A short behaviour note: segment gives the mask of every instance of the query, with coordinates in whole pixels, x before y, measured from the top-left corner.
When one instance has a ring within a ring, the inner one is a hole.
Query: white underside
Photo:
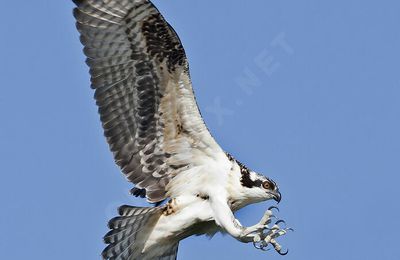
[[[221,163],[209,164],[207,167],[203,166],[195,167],[183,172],[172,180],[169,184],[169,196],[172,200],[171,204],[173,209],[173,213],[161,216],[147,240],[144,247],[143,251],[149,253],[149,252],[163,250],[159,247],[164,247],[168,248],[178,242],[182,238],[192,234],[191,232],[197,232],[191,228],[196,224],[201,226],[201,223],[205,223],[204,229],[200,233],[213,233],[213,230],[218,229],[217,225],[213,225],[210,231],[210,224],[205,224],[208,222],[214,220],[214,213],[210,204],[210,200],[214,196],[219,196],[228,197],[229,177],[231,164],[224,157],[226,163],[222,164]],[[210,195],[210,199],[204,197]]]
[[[208,201],[195,196],[184,196],[175,198],[176,211],[170,215],[162,215],[156,225],[146,242],[143,251],[148,253],[154,251],[163,251],[160,247],[170,248],[170,247],[178,242],[186,233],[191,231],[191,227],[196,224],[213,220],[213,213],[209,204]],[[212,230],[204,229],[202,233],[212,232]],[[208,225],[204,227],[208,229]],[[214,228],[217,228],[216,224]]]

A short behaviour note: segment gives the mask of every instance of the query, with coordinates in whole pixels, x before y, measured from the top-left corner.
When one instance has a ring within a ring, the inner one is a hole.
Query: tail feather
[[[121,216],[129,217],[131,216],[135,216],[148,213],[148,212],[152,212],[157,210],[157,208],[153,207],[152,208],[140,207],[125,205],[119,207],[118,212],[120,215]]]
[[[112,257],[118,256],[120,257],[124,255],[122,254],[129,252],[128,256],[132,253],[130,252],[135,250],[132,249],[140,250],[136,249],[142,245],[135,243],[135,242],[139,234],[138,233],[142,229],[139,225],[135,225],[135,226],[128,228],[117,233],[116,232],[117,236],[110,237],[106,240],[113,241],[110,239],[114,239],[114,241],[108,245],[104,251],[108,253],[105,255],[109,258],[113,259]],[[140,243],[141,242],[145,242],[141,239]],[[115,259],[119,259],[118,257]],[[120,259],[124,259],[126,258],[122,258]],[[136,252],[139,253],[141,252]]]
[[[104,242],[109,245],[102,252],[103,259],[108,260],[140,260],[149,259],[172,260],[176,259],[178,247],[178,243],[175,244],[160,255],[155,258],[153,257],[147,257],[146,254],[142,254],[142,251],[149,235],[153,229],[157,221],[162,214],[163,209],[160,207],[145,208],[141,207],[125,206],[121,206],[118,211],[120,216],[114,218],[109,221],[109,228],[111,229],[104,237]]]
[[[131,216],[124,216],[116,217],[110,220],[108,226],[111,229],[119,229],[132,225],[136,222],[140,221],[144,218],[142,217],[144,216],[138,215],[133,217]]]
[[[136,230],[132,227],[126,227],[128,228],[120,229],[114,229],[109,231],[103,238],[105,243],[110,244],[115,244],[121,241],[125,238],[127,237],[135,231]]]

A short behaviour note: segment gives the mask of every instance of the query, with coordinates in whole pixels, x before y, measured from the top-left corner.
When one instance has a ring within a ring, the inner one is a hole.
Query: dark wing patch
[[[151,2],[144,0],[83,0],[74,2],[77,6],[74,12],[80,34],[91,76],[91,85],[95,92],[95,97],[106,138],[116,161],[129,181],[134,182],[139,189],[145,189],[147,198],[151,202],[163,201],[166,196],[165,187],[173,176],[193,165],[195,156],[200,156],[212,147],[214,154],[219,148],[209,133],[202,120],[195,101],[189,77],[187,60],[181,42],[173,29],[164,19]]]
[[[143,21],[143,25],[142,30],[147,43],[147,52],[152,56],[156,58],[161,63],[166,61],[167,67],[170,72],[174,71],[177,66],[183,66],[186,59],[185,53],[182,44],[176,40],[176,34],[170,25],[165,22],[159,14],[151,15],[146,21]]]

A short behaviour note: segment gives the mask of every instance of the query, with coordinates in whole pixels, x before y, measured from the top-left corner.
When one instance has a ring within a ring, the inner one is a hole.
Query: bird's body
[[[230,210],[234,212],[247,205],[265,200],[263,193],[252,193],[242,184],[243,178],[243,166],[228,155],[220,159],[225,163],[215,163],[214,165],[200,166],[185,172],[173,179],[169,184],[173,188],[169,189],[168,197],[171,198],[165,205],[159,206],[151,214],[155,215],[156,221],[151,222],[152,229],[146,232],[146,238],[139,237],[138,249],[136,251],[143,254],[140,259],[152,259],[174,247],[178,244],[180,240],[193,235],[206,235],[211,237],[217,232],[226,232],[222,227],[221,223],[216,222],[215,216],[217,209],[213,207],[213,200],[217,199],[229,206]],[[148,227],[146,223],[143,227]]]
[[[171,198],[165,205],[160,207],[162,213],[159,219],[144,246],[144,251],[152,251],[157,250],[160,244],[167,242],[170,247],[186,237],[193,235],[201,235],[206,234],[211,236],[216,233],[219,229],[215,222],[212,208],[210,202],[210,197],[219,196],[228,198],[228,193],[230,185],[229,180],[231,180],[228,163],[223,167],[218,167],[210,165],[210,167],[201,166],[197,168],[192,169],[173,179],[169,185],[174,188],[170,190],[169,197]],[[204,185],[208,183],[212,185]]]
[[[175,259],[180,240],[192,235],[213,234],[218,231],[226,232],[243,242],[262,242],[262,246],[272,244],[279,253],[281,248],[274,239],[287,231],[275,226],[268,228],[272,214],[269,209],[260,222],[252,227],[244,227],[235,219],[233,212],[249,204],[271,199],[280,200],[280,192],[275,182],[250,170],[224,151],[211,136],[200,115],[193,92],[189,72],[189,67],[183,47],[176,33],[149,0],[74,0],[77,6],[74,12],[90,70],[92,86],[95,90],[95,96],[106,137],[115,160],[128,180],[137,185],[132,191],[133,195],[146,197],[149,202],[162,205],[146,208],[123,206],[119,209],[120,216],[111,220],[109,224],[111,231],[103,238],[108,245],[103,254],[103,259]]]

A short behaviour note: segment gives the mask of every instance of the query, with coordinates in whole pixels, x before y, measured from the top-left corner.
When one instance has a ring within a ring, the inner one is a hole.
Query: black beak
[[[279,190],[276,190],[273,194],[273,199],[278,203],[280,203],[281,199],[281,194]]]

